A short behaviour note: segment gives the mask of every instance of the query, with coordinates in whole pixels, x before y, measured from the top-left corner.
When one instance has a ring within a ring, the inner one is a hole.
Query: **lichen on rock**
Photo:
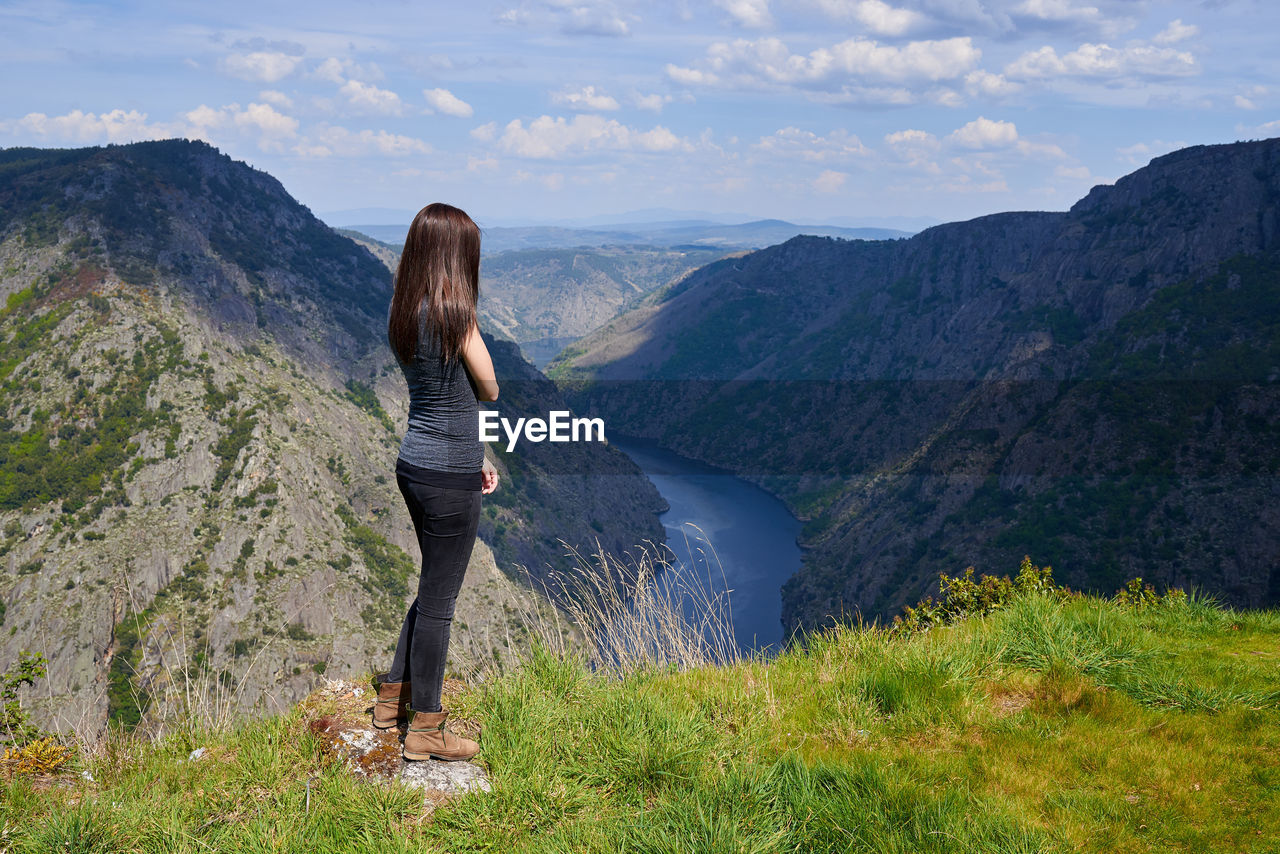
[[[318,740],[325,754],[349,768],[356,775],[383,782],[398,781],[423,790],[425,800],[435,806],[451,797],[469,793],[490,791],[490,784],[484,768],[472,761],[406,761],[402,755],[404,727],[382,730],[372,727],[371,712],[375,697],[372,692],[351,682],[332,681],[309,696],[300,706],[308,729]],[[472,732],[479,731],[474,722],[459,721],[458,728]]]

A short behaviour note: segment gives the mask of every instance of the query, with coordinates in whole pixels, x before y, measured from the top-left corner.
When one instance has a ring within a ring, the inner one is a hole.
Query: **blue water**
[[[743,651],[777,652],[783,639],[780,586],[799,569],[801,554],[796,541],[802,526],[778,499],[752,484],[726,472],[680,456],[643,440],[610,438],[610,444],[628,454],[645,473],[671,508],[659,517],[666,530],[669,546],[679,561],[677,572],[697,574],[697,579],[714,594],[727,592],[736,642]]]

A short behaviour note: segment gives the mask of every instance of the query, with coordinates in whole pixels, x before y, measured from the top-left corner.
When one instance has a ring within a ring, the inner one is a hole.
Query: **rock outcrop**
[[[345,681],[329,681],[311,694],[299,706],[309,732],[316,737],[327,756],[373,782],[399,781],[423,791],[425,804],[432,808],[455,796],[491,791],[488,778],[478,756],[471,761],[405,760],[402,755],[405,727],[383,730],[373,727],[371,721],[372,704],[376,696],[368,687]],[[473,739],[482,738],[481,729],[475,721],[451,718],[448,725],[452,731]],[[446,680],[443,702],[447,703],[464,687],[456,680]]]

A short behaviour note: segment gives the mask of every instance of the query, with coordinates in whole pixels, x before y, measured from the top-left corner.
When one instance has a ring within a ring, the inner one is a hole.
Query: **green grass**
[[[117,733],[78,760],[69,787],[39,790],[23,778],[0,783],[0,847],[13,851],[450,851],[827,852],[1268,851],[1280,827],[1280,611],[1233,611],[1191,595],[1129,607],[1093,596],[1066,600],[1036,592],[1019,594],[988,613],[915,632],[840,625],[773,659],[686,670],[643,668],[623,677],[590,671],[571,658],[537,650],[521,668],[472,687],[454,703],[453,714],[482,722],[482,754],[494,791],[453,800],[424,817],[420,794],[366,783],[325,762],[300,710],[216,732],[186,727],[158,742],[142,742]],[[196,745],[210,749],[199,762],[184,761]]]

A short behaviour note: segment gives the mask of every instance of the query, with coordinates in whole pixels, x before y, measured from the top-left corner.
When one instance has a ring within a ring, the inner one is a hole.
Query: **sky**
[[[1109,183],[1164,153],[1184,146],[1280,136],[1280,5],[1255,0],[1198,2],[1107,0],[511,0],[384,2],[65,2],[61,0],[0,0],[0,146],[75,147],[179,136],[202,139],[276,177],[316,213],[376,207],[411,213],[433,200],[458,204],[485,226],[583,219],[654,209],[784,218],[798,223],[891,224],[896,216],[951,221],[1007,210],[1065,210],[1097,184]]]

